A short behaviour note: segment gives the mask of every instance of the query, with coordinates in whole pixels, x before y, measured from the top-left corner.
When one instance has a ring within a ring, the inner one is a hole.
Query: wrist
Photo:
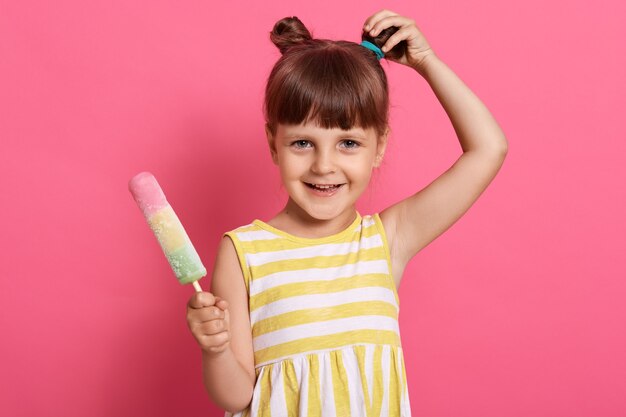
[[[429,66],[431,66],[434,61],[438,60],[437,56],[431,49],[429,52],[424,54],[422,58],[419,59],[416,63],[412,65],[412,68],[416,70],[421,76],[426,76]]]

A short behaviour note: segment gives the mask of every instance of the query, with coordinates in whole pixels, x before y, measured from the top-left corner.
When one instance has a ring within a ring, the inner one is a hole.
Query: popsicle
[[[201,287],[197,281],[208,273],[201,261],[199,256],[180,221],[165,196],[155,177],[150,172],[141,172],[133,177],[129,182],[129,189],[160,245],[179,282],[183,284],[192,283],[197,292],[202,292]]]

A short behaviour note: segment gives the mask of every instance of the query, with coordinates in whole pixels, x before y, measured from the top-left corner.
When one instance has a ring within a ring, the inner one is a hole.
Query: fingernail
[[[369,31],[370,27],[369,23],[368,25],[367,23],[364,28],[366,31]]]

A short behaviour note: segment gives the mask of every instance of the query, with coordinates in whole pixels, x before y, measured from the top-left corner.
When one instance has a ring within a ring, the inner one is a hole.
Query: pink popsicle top
[[[133,177],[129,182],[129,189],[140,209],[146,218],[147,219],[156,212],[170,205],[169,204],[164,194],[155,177],[150,172],[141,172]]]

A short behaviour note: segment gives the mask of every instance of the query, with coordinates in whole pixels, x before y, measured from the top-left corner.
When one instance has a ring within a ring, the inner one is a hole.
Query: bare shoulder
[[[228,309],[230,324],[231,349],[241,364],[249,373],[254,382],[255,377],[254,362],[251,328],[249,316],[248,297],[243,274],[233,242],[228,236],[224,236],[218,247],[211,283],[211,293],[227,301],[229,305]]]

